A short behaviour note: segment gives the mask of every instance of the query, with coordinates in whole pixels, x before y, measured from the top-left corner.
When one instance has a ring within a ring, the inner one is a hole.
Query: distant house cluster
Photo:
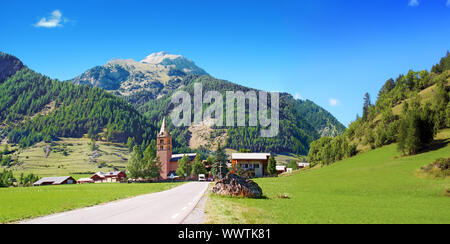
[[[122,182],[127,176],[125,172],[119,171],[115,171],[111,172],[104,173],[99,171],[89,178],[82,178],[77,181],[71,176],[53,177],[45,177],[39,180],[33,184],[34,186],[53,185],[78,184],[101,183],[105,183]]]
[[[311,164],[309,163],[304,162],[300,162],[298,163],[297,164],[297,168],[288,168],[288,166],[284,165],[277,165],[276,168],[277,174],[287,173],[291,173],[293,170],[305,168],[309,166]]]
[[[98,172],[95,174],[90,178],[91,182],[84,182],[85,183],[105,183],[120,182],[125,178],[128,176],[123,172],[121,171],[115,171],[113,172],[104,173],[102,172]],[[80,182],[81,179],[77,182],[82,183],[83,183],[83,181]]]

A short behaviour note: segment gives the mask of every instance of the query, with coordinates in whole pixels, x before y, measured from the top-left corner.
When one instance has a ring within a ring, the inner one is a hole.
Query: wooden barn
[[[63,176],[61,177],[45,177],[37,181],[33,184],[34,186],[53,185],[75,184],[76,184],[77,181],[74,178],[70,176]]]

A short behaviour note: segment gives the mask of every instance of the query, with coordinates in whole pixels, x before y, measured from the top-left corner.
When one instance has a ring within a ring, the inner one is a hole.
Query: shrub
[[[288,165],[287,168],[291,168],[292,170],[296,170],[298,168],[298,164],[297,161],[291,160]]]
[[[11,171],[4,169],[3,172],[0,173],[0,187],[7,187],[12,186],[15,179],[13,175],[12,171]]]
[[[420,171],[434,178],[439,178],[437,177],[444,178],[450,176],[450,158],[440,158],[438,159],[432,163],[422,167]]]

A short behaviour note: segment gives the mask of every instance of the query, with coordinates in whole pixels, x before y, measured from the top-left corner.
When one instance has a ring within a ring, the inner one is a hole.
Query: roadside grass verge
[[[225,223],[230,224],[247,224],[268,223],[272,223],[273,216],[268,215],[264,210],[256,207],[249,207],[241,203],[242,199],[234,199],[230,197],[224,197],[215,195],[210,193],[206,204],[205,213],[205,224],[221,224]],[[255,199],[253,200],[265,201],[265,199]]]
[[[102,184],[61,185],[57,186],[21,187],[0,188],[0,223],[7,223],[51,214],[99,204],[144,194],[152,193],[167,190],[182,184],[183,183],[159,183],[137,184],[106,183]]]
[[[450,153],[450,144],[446,143],[431,151],[408,157],[401,157],[397,151],[394,144],[370,151],[319,169],[309,170],[286,177],[256,179],[267,199],[243,199],[211,196],[208,201],[206,209],[206,220],[215,223],[368,223],[450,223],[450,198],[448,192],[450,188],[450,179],[433,179],[416,177],[416,171],[423,166],[433,162],[438,158],[448,157]],[[438,134],[438,139],[444,137],[449,139],[449,129]],[[287,194],[290,198],[281,198],[277,196]]]

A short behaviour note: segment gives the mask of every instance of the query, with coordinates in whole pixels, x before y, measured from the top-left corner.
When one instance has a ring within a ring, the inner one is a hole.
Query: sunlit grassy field
[[[19,164],[10,168],[17,178],[21,172],[25,174],[30,173],[36,174],[41,177],[52,176],[64,176],[69,175],[78,178],[91,176],[93,172],[103,171],[106,172],[114,170],[114,168],[124,171],[128,161],[128,150],[123,144],[102,142],[98,141],[95,143],[98,147],[98,157],[91,159],[93,153],[89,145],[91,140],[85,138],[62,138],[60,141],[56,141],[52,151],[46,159],[45,155],[43,143],[39,143],[29,148],[24,149],[20,149],[13,155],[18,157]]]
[[[336,163],[331,166],[306,171],[287,177],[257,179],[256,181],[262,188],[266,199],[241,199],[212,196],[208,200],[206,210],[207,217],[205,222],[212,223],[450,223],[450,198],[446,193],[446,189],[450,189],[450,179],[436,179],[417,177],[416,171],[421,167],[432,162],[437,158],[450,156],[450,145],[443,143],[440,148],[414,156],[400,158],[395,145],[391,145],[362,154]],[[439,138],[450,138],[450,130],[439,133]],[[281,199],[276,196],[287,193],[290,199]]]
[[[5,223],[29,218],[36,217],[83,207],[90,206],[115,200],[134,196],[166,190],[181,184],[182,183],[161,183],[139,184],[103,183],[103,184],[62,185],[58,186],[24,187],[10,188],[0,188],[0,223]]]

